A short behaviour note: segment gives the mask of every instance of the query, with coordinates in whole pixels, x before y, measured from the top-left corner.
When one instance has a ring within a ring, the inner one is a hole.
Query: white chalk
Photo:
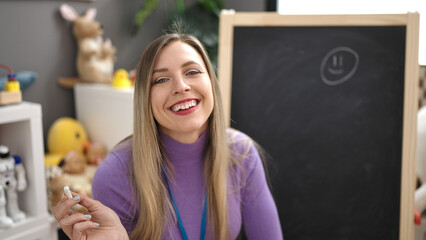
[[[68,198],[73,198],[71,192],[69,188],[69,186],[65,186],[64,188],[64,192]]]
[[[70,210],[72,211],[83,212],[87,212],[88,210],[86,208],[79,204],[74,204],[76,205],[72,206]],[[73,197],[70,190],[69,186],[65,186],[64,188],[64,192],[65,194],[68,198],[69,199],[73,199]],[[76,200],[75,198],[74,200]]]

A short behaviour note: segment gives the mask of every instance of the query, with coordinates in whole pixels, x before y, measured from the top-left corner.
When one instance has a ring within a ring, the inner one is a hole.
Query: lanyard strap
[[[178,223],[178,224],[182,237],[183,240],[188,240],[188,238],[186,232],[184,228],[183,223],[178,210],[172,191],[167,175],[163,168],[162,169],[163,173],[165,177],[168,187],[172,202],[176,215]],[[200,240],[204,240],[205,239],[206,225],[207,205],[207,193],[205,196],[201,221],[200,238]]]

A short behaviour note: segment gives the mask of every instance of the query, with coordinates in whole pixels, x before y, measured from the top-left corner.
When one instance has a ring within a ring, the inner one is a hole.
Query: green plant
[[[189,33],[197,37],[204,45],[215,68],[217,64],[218,42],[218,29],[220,12],[224,7],[224,0],[199,0],[194,4],[187,8],[185,8],[182,0],[176,0],[176,11],[169,20],[168,26],[179,25],[183,25],[185,32]],[[133,33],[136,34],[143,24],[144,20],[157,8],[159,0],[145,0],[144,4],[135,16],[134,23]]]
[[[158,6],[159,0],[145,0],[143,5],[141,7],[137,12],[134,18],[132,34],[136,35],[143,24],[145,20]],[[184,7],[183,0],[176,0],[176,8],[177,12],[182,12],[184,11]]]

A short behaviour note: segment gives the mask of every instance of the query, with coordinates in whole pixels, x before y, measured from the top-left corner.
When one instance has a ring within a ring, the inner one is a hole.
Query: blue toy
[[[21,92],[24,88],[25,89],[34,83],[37,78],[37,74],[35,72],[29,71],[24,71],[16,73],[15,72],[16,78],[16,79],[20,84],[20,88]],[[0,77],[0,91],[4,91],[5,89],[5,84],[8,80],[8,77],[6,76],[2,77]]]

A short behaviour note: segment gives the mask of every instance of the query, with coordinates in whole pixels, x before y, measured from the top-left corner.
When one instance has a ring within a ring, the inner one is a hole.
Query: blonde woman
[[[244,134],[235,130],[225,128],[220,93],[215,73],[204,49],[199,41],[191,35],[175,33],[161,36],[148,46],[143,54],[138,67],[134,98],[134,134],[122,142],[111,152],[97,171],[93,181],[93,200],[81,195],[73,194],[73,199],[64,198],[57,206],[54,214],[65,233],[73,239],[236,239],[243,230],[248,239],[266,239],[271,240],[283,238],[276,206],[267,184],[261,159],[250,138]],[[90,210],[86,213],[70,213],[69,208],[77,203],[85,206]]]

